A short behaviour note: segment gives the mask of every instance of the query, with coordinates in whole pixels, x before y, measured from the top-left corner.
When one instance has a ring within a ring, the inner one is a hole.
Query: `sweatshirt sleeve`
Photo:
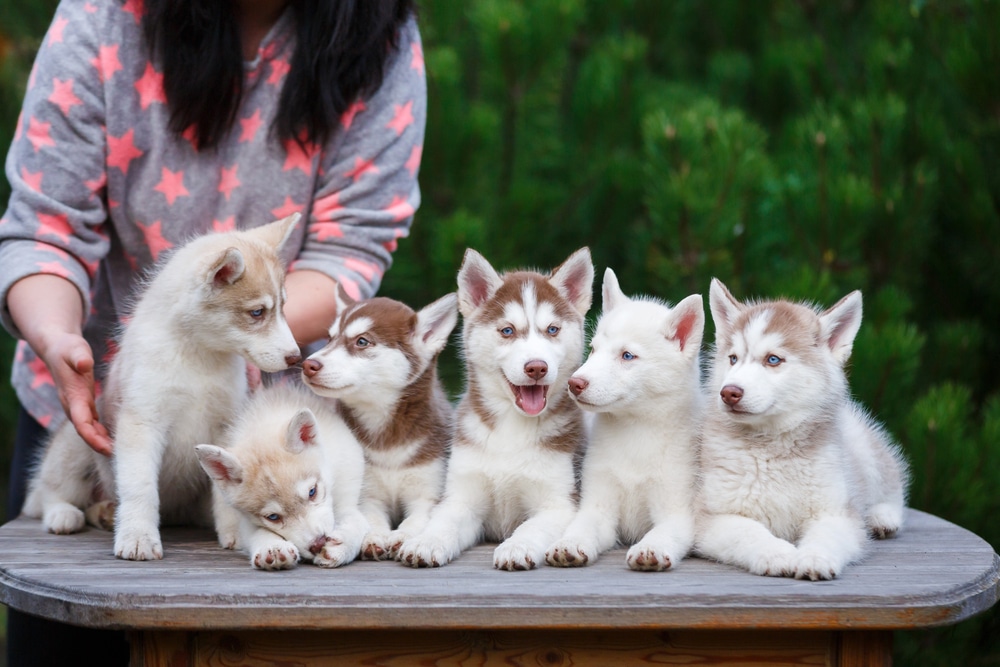
[[[40,273],[60,275],[74,283],[81,293],[86,314],[90,309],[90,286],[100,260],[108,253],[109,241],[104,228],[106,217],[103,195],[106,182],[103,79],[118,61],[115,46],[99,46],[97,35],[111,30],[102,24],[108,12],[86,3],[62,2],[37,54],[4,170],[13,192],[0,222],[0,319],[10,334],[20,337],[7,309],[7,295],[12,284],[25,277]]]
[[[354,103],[341,117],[339,130],[321,160],[321,172],[308,222],[305,242],[291,270],[311,269],[323,272],[340,282],[353,298],[368,298],[377,291],[384,273],[389,268],[398,239],[407,236],[414,214],[420,203],[420,191],[417,178],[424,138],[427,100],[422,48],[416,22],[412,19],[401,28],[397,49],[387,61],[383,83],[375,93]]]

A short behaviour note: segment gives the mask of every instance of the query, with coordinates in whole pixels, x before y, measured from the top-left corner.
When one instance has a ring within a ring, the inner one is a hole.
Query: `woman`
[[[210,230],[260,225],[299,210],[304,217],[292,239],[285,314],[298,341],[304,345],[323,336],[335,314],[334,295],[337,281],[356,298],[372,296],[389,264],[397,239],[406,235],[420,199],[417,177],[423,140],[426,96],[421,43],[409,0],[236,0],[217,2],[190,0],[94,0],[61,3],[36,60],[5,168],[13,192],[0,224],[0,321],[19,340],[12,381],[22,406],[12,466],[10,516],[16,516],[23,501],[27,467],[46,433],[67,416],[92,448],[110,454],[112,443],[96,412],[94,399],[122,315],[141,275],[175,244]],[[56,641],[46,627],[44,641],[32,639],[21,614],[12,614],[8,640],[11,665],[54,662],[58,656],[22,658],[22,648],[68,649],[71,656],[88,655],[80,640]]]

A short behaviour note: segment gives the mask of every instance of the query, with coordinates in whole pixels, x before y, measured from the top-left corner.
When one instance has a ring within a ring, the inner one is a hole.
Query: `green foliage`
[[[423,200],[411,237],[403,240],[382,291],[419,307],[452,290],[465,247],[475,247],[498,267],[553,267],[579,246],[590,245],[598,271],[613,266],[627,292],[655,294],[675,302],[691,293],[706,294],[711,277],[721,278],[739,298],[785,296],[828,307],[853,289],[865,293],[865,317],[849,366],[853,393],[890,429],[913,464],[912,505],[959,523],[1000,547],[1000,471],[1000,337],[989,335],[1000,321],[1000,44],[995,38],[1000,6],[996,0],[917,0],[893,2],[782,2],[623,0],[611,3],[588,0],[421,0],[421,20],[429,89],[429,117],[421,173]],[[0,145],[9,142],[31,59],[54,3],[44,2],[4,4],[0,10]],[[1000,612],[993,611],[950,629],[899,634],[897,665],[996,664],[1000,659]],[[454,394],[462,371],[452,347],[444,359],[444,373]],[[0,406],[15,404],[4,394]]]

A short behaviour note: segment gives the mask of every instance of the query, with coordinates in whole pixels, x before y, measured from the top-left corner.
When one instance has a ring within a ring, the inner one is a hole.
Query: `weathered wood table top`
[[[138,630],[340,629],[404,629],[683,629],[744,630],[750,629],[887,630],[953,624],[988,608],[999,599],[1000,559],[989,544],[970,532],[934,516],[910,510],[904,532],[898,538],[875,543],[864,563],[849,567],[837,581],[818,582],[762,577],[696,558],[685,559],[670,573],[640,573],[626,569],[623,550],[611,551],[590,567],[571,570],[545,566],[529,572],[503,572],[492,569],[492,545],[477,546],[446,567],[415,570],[393,562],[357,562],[333,571],[304,564],[289,572],[254,572],[243,554],[220,549],[209,530],[169,529],[163,531],[165,559],[152,562],[128,562],[113,558],[111,534],[91,529],[73,536],[47,535],[39,522],[21,518],[0,527],[0,602],[26,612],[84,626]]]

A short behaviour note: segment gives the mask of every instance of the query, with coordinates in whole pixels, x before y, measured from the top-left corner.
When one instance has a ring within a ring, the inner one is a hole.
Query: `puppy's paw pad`
[[[546,552],[545,559],[546,563],[552,566],[563,567],[580,567],[585,566],[597,559],[597,553],[588,549],[584,546],[571,542],[558,542]]]
[[[796,566],[794,574],[795,578],[800,579],[807,579],[812,581],[829,580],[834,579],[839,573],[838,568],[832,560],[820,554],[806,553],[801,555]]]
[[[128,534],[115,537],[115,554],[119,559],[138,561],[158,560],[163,558],[162,546],[159,534]]]
[[[356,559],[359,554],[359,550],[344,543],[342,539],[334,537],[327,541],[322,550],[314,557],[313,561],[317,566],[331,568],[339,567],[347,564]]]
[[[664,550],[656,548],[650,545],[644,545],[638,544],[630,548],[627,553],[626,562],[630,569],[638,571],[664,571],[670,569],[673,564],[673,560],[669,554]]]
[[[379,532],[371,532],[364,537],[361,548],[360,557],[363,560],[372,560],[376,561],[387,560],[393,560],[394,554],[390,535]]]
[[[451,560],[448,547],[444,541],[428,537],[416,537],[405,541],[400,547],[397,558],[403,564],[413,567],[439,567],[447,564]]]
[[[545,559],[545,554],[530,545],[522,543],[513,543],[509,540],[497,546],[494,552],[494,567],[499,570],[512,571],[523,571],[533,569]]]
[[[888,504],[879,504],[871,508],[866,522],[869,533],[877,539],[884,539],[893,537],[902,527],[903,518],[901,509]]]
[[[254,568],[269,571],[289,569],[293,568],[298,564],[300,556],[297,548],[289,542],[283,542],[260,548],[252,555],[251,562]]]

